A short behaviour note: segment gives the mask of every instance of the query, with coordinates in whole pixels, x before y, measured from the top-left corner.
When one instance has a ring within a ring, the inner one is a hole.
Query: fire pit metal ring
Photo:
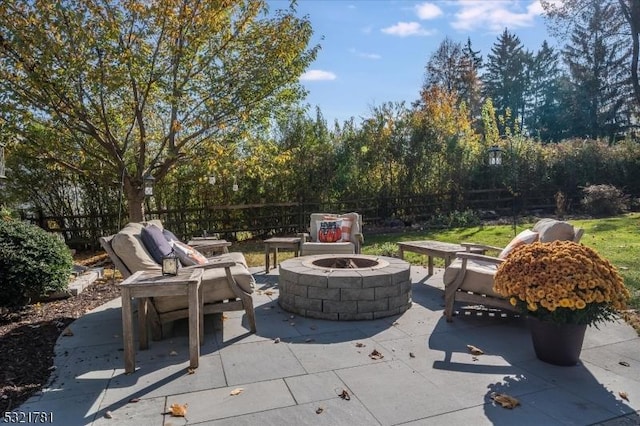
[[[318,255],[293,258],[279,264],[279,303],[282,308],[290,312],[307,317],[335,320],[370,320],[400,314],[411,307],[411,298],[410,264],[404,260],[388,257],[364,255]]]

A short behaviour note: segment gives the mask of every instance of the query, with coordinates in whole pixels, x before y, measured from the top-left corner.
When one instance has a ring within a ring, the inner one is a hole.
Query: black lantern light
[[[502,154],[503,150],[499,147],[495,145],[486,150],[488,151],[489,159],[489,165],[492,166],[500,166],[502,163]]]
[[[144,192],[145,196],[153,196],[153,189],[155,181],[155,179],[153,176],[149,174],[144,177]]]
[[[175,276],[178,272],[179,264],[178,258],[173,250],[170,253],[162,258],[162,275],[171,275]]]

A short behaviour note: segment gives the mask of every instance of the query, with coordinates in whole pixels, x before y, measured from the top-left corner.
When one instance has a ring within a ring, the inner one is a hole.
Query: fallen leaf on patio
[[[307,338],[305,341],[306,343],[313,342],[316,340],[312,338]]]
[[[520,405],[519,400],[506,394],[500,394],[495,392],[491,394],[491,398],[497,403],[501,405],[504,408],[512,409],[519,405]]]
[[[104,418],[108,419],[112,419],[113,417],[112,413],[110,411],[106,411],[104,415]]]
[[[272,306],[267,306],[262,308],[264,309],[262,310],[269,310],[275,308]]]
[[[472,345],[467,345],[467,347],[472,355],[481,355],[485,353],[480,349]]]
[[[289,315],[291,316],[288,318],[293,319],[296,317],[294,315]]]
[[[627,392],[621,391],[619,392],[619,396],[623,399],[627,401],[629,401],[628,395]]]
[[[245,390],[242,388],[237,388],[233,390],[230,393],[231,396],[235,396],[240,394]]]
[[[317,328],[317,326],[313,325],[311,325],[310,328],[312,330],[316,330]]]
[[[256,293],[258,295],[262,295],[263,294],[262,290],[257,290]]]
[[[184,404],[182,405],[175,403],[169,407],[169,412],[168,412],[171,416],[178,417],[185,417],[187,412],[187,408],[188,404]]]
[[[133,398],[128,401],[131,403],[136,403],[140,401],[140,398]]]
[[[411,358],[415,358],[415,354],[412,352],[410,352],[409,355]]]
[[[187,372],[188,375],[195,374],[195,369],[191,368],[189,368],[188,367]]]
[[[295,326],[295,322],[290,322],[290,326]]]
[[[173,351],[170,351],[169,355],[172,356],[177,356],[178,354],[175,350],[171,350]]]
[[[346,389],[343,389],[341,393],[339,395],[340,398],[344,400],[350,400],[350,395]]]
[[[61,333],[63,337],[64,336],[73,336],[74,334],[70,328],[68,327]]]
[[[378,360],[384,358],[383,354],[382,354],[378,351],[375,348],[369,355],[369,356],[371,359]]]
[[[222,317],[222,321],[224,321],[228,319],[228,317],[227,316],[223,314]]]
[[[476,362],[477,361],[480,359],[476,356],[472,356],[472,361]]]
[[[278,337],[274,339],[274,343],[280,343],[280,338]]]
[[[316,414],[321,414],[324,410],[324,408],[322,407],[318,407],[316,410]]]
[[[398,321],[395,321],[390,325],[395,326],[399,325]]]
[[[268,296],[272,296],[274,293],[273,291],[267,290],[269,291],[265,291],[264,294]]]
[[[620,361],[619,364],[626,367],[630,367],[630,364],[628,362],[624,361]]]
[[[359,348],[367,346],[365,344],[358,342],[354,345]]]

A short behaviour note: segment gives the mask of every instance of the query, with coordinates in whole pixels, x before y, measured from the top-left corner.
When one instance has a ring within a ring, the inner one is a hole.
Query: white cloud
[[[301,81],[322,81],[335,80],[337,77],[335,73],[328,71],[316,69],[314,70],[309,70],[302,74],[300,78]]]
[[[413,36],[424,36],[431,35],[435,32],[429,31],[424,28],[417,22],[398,22],[398,23],[389,27],[381,29],[381,31],[386,34],[402,37]]]
[[[419,4],[415,6],[416,13],[420,20],[426,20],[433,19],[443,14],[442,10],[439,7],[432,3],[424,2],[426,3]]]
[[[348,50],[353,54],[359,57],[367,59],[376,60],[381,59],[381,55],[380,55],[376,53],[372,53],[362,52],[357,50],[353,48],[352,48]]]
[[[506,26],[510,29],[533,26],[535,18],[543,13],[539,0],[531,1],[528,5],[526,9],[519,8],[519,2],[503,2],[480,0],[460,0],[458,3],[460,9],[455,15],[455,20],[451,23],[452,27],[458,30],[469,31],[477,29],[486,29],[492,32],[501,32]]]

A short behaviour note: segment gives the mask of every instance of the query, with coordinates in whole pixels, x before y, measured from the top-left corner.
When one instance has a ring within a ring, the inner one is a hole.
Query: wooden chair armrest
[[[203,269],[226,268],[235,266],[236,262],[224,260],[209,259],[208,263],[204,264],[193,265],[184,267],[181,269]]]
[[[492,263],[497,264],[501,264],[505,259],[489,256],[474,253],[460,252],[456,253],[456,258],[462,259],[473,260],[478,260]]]
[[[486,251],[490,250],[494,250],[500,252],[504,249],[499,247],[477,243],[463,242],[459,244],[464,247],[469,251],[471,249],[481,249]]]
[[[361,233],[354,233],[353,235],[361,244],[364,243],[364,235]]]

